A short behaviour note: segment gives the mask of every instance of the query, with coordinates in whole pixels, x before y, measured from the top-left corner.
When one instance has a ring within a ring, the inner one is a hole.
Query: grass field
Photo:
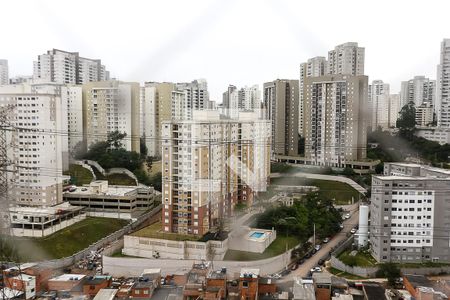
[[[71,255],[87,247],[91,244],[112,233],[124,227],[128,222],[124,220],[105,218],[86,218],[86,219],[59,231],[45,238],[18,238],[13,240],[15,246],[18,250],[19,254],[23,261],[34,261],[66,257]]]
[[[136,181],[132,178],[125,174],[111,174],[110,176],[109,174],[106,178],[108,181],[109,185],[119,185],[132,186],[136,186]]]
[[[346,250],[339,255],[338,258],[340,260],[344,263],[350,266],[371,267],[375,266],[377,264],[376,260],[372,257],[370,253],[366,252],[358,251],[355,256],[350,255],[350,254],[352,250]]]
[[[157,222],[139,230],[131,234],[133,236],[145,237],[152,238],[156,238],[172,240],[179,241],[197,241],[202,237],[198,236],[190,235],[185,235],[173,233],[165,233],[161,231],[161,223]]]
[[[161,167],[162,162],[160,161],[155,161],[152,163],[152,167],[150,171],[151,172],[147,172],[149,176],[152,176],[162,171],[162,165]]]
[[[286,243],[289,250],[294,247],[300,243],[300,240],[296,237],[291,236],[287,237],[278,235],[275,241],[262,253],[256,253],[241,251],[232,250],[228,250],[223,260],[245,261],[258,260],[273,257],[281,254],[286,251]]]
[[[91,172],[87,169],[79,165],[74,164],[70,164],[69,167],[69,171],[64,172],[64,175],[70,175],[74,181],[73,183],[76,185],[80,186],[84,184],[89,184],[93,179]]]
[[[309,186],[317,186],[319,189],[319,195],[332,199],[334,199],[335,203],[339,205],[352,203],[352,197],[356,202],[361,194],[348,184],[336,181],[323,180],[302,178],[300,177],[284,177],[282,178],[274,178],[271,183],[271,185],[289,185],[298,186],[302,185]]]

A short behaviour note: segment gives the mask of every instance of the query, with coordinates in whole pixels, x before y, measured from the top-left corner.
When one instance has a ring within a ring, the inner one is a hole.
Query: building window
[[[244,288],[248,288],[249,284],[247,281],[243,281],[243,286]]]

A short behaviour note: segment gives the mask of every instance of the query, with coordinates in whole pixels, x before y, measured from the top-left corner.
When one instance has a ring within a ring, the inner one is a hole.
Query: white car
[[[321,249],[321,245],[315,245],[314,249],[317,251],[319,251]]]
[[[274,279],[280,279],[282,276],[279,274],[277,273],[270,276],[270,277]]]
[[[321,267],[318,266],[313,268],[309,271],[312,273],[317,272],[322,272],[322,271]]]
[[[344,216],[344,219],[349,219],[350,218],[350,214],[348,213],[347,212]]]
[[[324,243],[328,243],[330,241],[330,237],[329,239],[328,237],[324,239],[323,242]]]
[[[352,228],[350,232],[351,234],[355,234],[357,230],[355,229],[357,228]]]

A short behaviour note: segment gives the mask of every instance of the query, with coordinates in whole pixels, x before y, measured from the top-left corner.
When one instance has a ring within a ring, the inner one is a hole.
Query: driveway
[[[305,261],[297,270],[293,271],[278,281],[283,282],[292,281],[294,276],[306,277],[310,269],[318,265],[318,261],[323,257],[327,256],[331,250],[331,248],[337,246],[339,242],[344,241],[347,237],[347,235],[354,226],[358,225],[359,219],[359,208],[358,203],[355,203],[350,211],[351,217],[343,222],[344,227],[343,230],[333,237],[330,242],[326,244],[322,244],[322,248],[315,254],[310,258]]]

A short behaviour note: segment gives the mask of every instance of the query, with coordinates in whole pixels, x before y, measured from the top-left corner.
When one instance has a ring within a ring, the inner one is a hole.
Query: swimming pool
[[[264,236],[264,233],[262,232],[255,232],[257,231],[253,232],[250,236],[250,238],[254,238],[258,239]]]

